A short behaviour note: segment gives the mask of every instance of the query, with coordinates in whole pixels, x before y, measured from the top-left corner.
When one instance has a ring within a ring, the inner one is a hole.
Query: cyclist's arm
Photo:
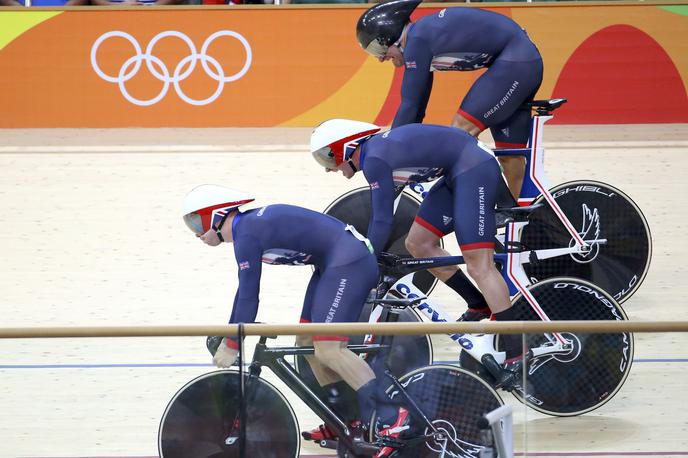
[[[386,245],[393,228],[394,209],[395,189],[392,174],[392,170],[387,163],[377,158],[372,157],[366,159],[364,174],[371,188],[371,197],[372,211],[367,233],[367,237],[372,244],[376,254],[380,253]]]
[[[229,321],[230,324],[239,323],[251,323],[255,321],[259,304],[260,281],[262,270],[262,249],[257,242],[251,243],[251,240],[241,239],[241,246],[235,243],[235,253],[238,269],[238,273],[239,285],[234,300],[233,308]],[[238,341],[236,337],[230,337],[234,342]],[[229,346],[233,346],[230,342]]]
[[[432,51],[423,40],[417,39],[408,44],[404,54],[405,67],[401,90],[401,103],[392,124],[392,128],[411,123],[421,123],[425,115],[425,111],[433,85],[433,75],[430,71],[432,59]]]

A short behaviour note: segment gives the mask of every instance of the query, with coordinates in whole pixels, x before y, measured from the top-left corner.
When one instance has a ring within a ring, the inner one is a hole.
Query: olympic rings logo
[[[177,31],[165,31],[158,34],[148,43],[144,54],[137,40],[128,33],[120,31],[111,31],[104,34],[95,41],[91,49],[91,63],[94,70],[105,81],[118,84],[120,90],[125,99],[136,105],[143,106],[150,106],[160,101],[167,93],[172,83],[178,96],[188,104],[199,106],[207,105],[215,101],[221,94],[225,84],[238,80],[245,75],[251,65],[252,53],[249,43],[241,34],[228,30],[222,30],[212,34],[206,39],[198,53],[195,45],[187,35]],[[218,60],[207,54],[208,48],[215,39],[221,37],[233,37],[243,45],[246,55],[246,59],[243,66],[237,73],[227,76]],[[117,76],[111,76],[103,72],[97,62],[97,52],[102,43],[113,37],[121,37],[128,41],[133,46],[135,54],[124,62],[120,68]],[[183,92],[180,83],[190,76],[195,69],[198,61],[207,75],[218,83],[216,90],[209,98],[198,100],[189,97]],[[143,61],[150,73],[163,84],[161,91],[153,98],[146,100],[141,100],[134,97],[127,91],[125,83],[133,78],[141,68]],[[187,46],[189,50],[189,55],[180,60],[171,74],[164,62],[153,54],[154,47],[162,39],[167,37],[174,37],[182,40]]]

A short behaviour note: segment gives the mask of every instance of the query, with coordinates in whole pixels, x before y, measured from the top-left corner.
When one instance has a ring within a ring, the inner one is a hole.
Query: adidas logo
[[[449,225],[453,219],[452,217],[444,216],[443,214],[443,222],[445,226]]]
[[[505,129],[501,129],[501,132],[507,137],[509,137],[509,128],[503,128]]]

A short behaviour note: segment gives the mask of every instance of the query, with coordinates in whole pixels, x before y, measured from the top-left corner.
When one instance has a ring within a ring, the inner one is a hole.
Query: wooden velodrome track
[[[0,306],[1,326],[223,324],[229,315],[235,286],[235,265],[230,247],[208,248],[193,237],[180,220],[181,197],[194,185],[210,182],[227,185],[256,194],[256,207],[268,203],[290,203],[321,210],[336,196],[365,183],[360,175],[351,181],[322,171],[305,151],[310,129],[184,129],[128,130],[0,130]],[[198,338],[0,339],[0,457],[157,457],[156,437],[159,419],[170,397],[189,379],[213,369],[202,339]],[[688,157],[688,125],[648,125],[644,126],[548,126],[545,131],[546,165],[552,185],[574,179],[591,179],[609,182],[628,193],[644,211],[653,232],[654,254],[650,271],[642,287],[624,306],[631,320],[687,320],[688,270],[684,264],[688,251],[685,234]],[[524,409],[506,394],[504,398],[515,407],[515,452],[529,456],[688,456],[688,337],[684,334],[637,334],[635,360],[631,375],[618,395],[599,410],[576,418],[551,418]],[[308,268],[267,267],[264,272],[259,321],[275,323],[295,323],[310,272]],[[455,361],[455,348],[442,336],[436,338],[436,360]],[[300,401],[289,395],[304,430],[319,423]],[[441,286],[432,293],[457,315],[464,306]],[[311,444],[302,444],[303,455],[333,455]],[[293,338],[284,336],[279,342],[290,343]]]

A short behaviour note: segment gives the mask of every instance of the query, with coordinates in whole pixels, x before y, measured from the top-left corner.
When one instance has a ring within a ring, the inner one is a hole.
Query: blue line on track
[[[139,364],[131,363],[123,363],[121,364],[42,364],[26,365],[16,364],[4,365],[0,364],[0,369],[83,369],[106,368],[175,368],[198,367],[214,367],[214,364],[198,363],[143,363]],[[688,358],[645,358],[643,359],[634,359],[632,363],[688,363]],[[435,364],[456,364],[458,361],[436,361]],[[244,367],[248,367],[247,363]]]
[[[144,363],[140,364],[125,363],[121,364],[47,364],[25,365],[0,365],[0,369],[80,369],[103,368],[163,368],[196,367],[214,367],[214,364],[198,363],[162,363],[156,364]]]
[[[615,452],[529,452],[527,456],[534,457],[602,457],[615,456],[632,457],[639,456],[637,457],[648,456],[652,457],[675,456],[688,456],[688,451],[631,451],[623,452],[619,451]],[[77,456],[73,457],[62,457],[65,458],[159,458],[155,456]],[[300,458],[331,458],[337,455],[300,455]],[[515,452],[514,456],[526,456],[525,452]],[[55,457],[31,457],[34,458],[57,458]]]

